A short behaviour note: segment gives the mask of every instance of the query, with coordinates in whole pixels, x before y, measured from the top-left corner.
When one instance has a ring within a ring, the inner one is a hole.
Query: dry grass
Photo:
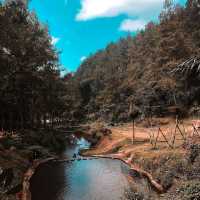
[[[165,156],[168,154],[180,153],[180,154],[184,153],[184,149],[181,147],[184,141],[179,131],[177,130],[176,138],[175,142],[174,149],[169,148],[168,144],[165,141],[161,133],[159,137],[158,136],[158,141],[155,149],[150,143],[150,139],[149,135],[154,134],[155,139],[158,132],[158,127],[160,127],[162,131],[165,135],[168,141],[171,143],[173,139],[173,134],[175,127],[175,120],[171,118],[157,118],[152,120],[154,125],[155,126],[148,127],[144,126],[145,122],[136,123],[135,132],[136,137],[133,143],[131,143],[132,137],[132,123],[128,123],[111,128],[112,135],[108,137],[103,137],[96,147],[94,149],[87,152],[87,155],[96,154],[107,154],[111,152],[120,153],[124,153],[127,157],[131,155],[138,159],[140,157],[145,159],[149,158],[153,159],[153,158],[161,156]],[[188,137],[192,134],[192,120],[184,120],[184,125],[180,124],[180,130]],[[97,124],[93,124],[94,127]]]

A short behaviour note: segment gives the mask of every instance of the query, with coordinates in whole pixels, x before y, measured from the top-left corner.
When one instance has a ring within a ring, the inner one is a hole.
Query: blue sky
[[[98,50],[106,47],[106,45],[113,41],[117,41],[121,37],[123,37],[130,33],[135,34],[137,30],[143,28],[146,23],[151,20],[157,21],[160,12],[163,4],[163,0],[55,0],[31,0],[29,7],[30,9],[35,11],[40,21],[48,24],[51,36],[52,36],[52,43],[61,51],[60,56],[60,62],[63,67],[69,71],[76,71],[76,70],[84,59]],[[184,4],[187,0],[175,0],[179,3]]]

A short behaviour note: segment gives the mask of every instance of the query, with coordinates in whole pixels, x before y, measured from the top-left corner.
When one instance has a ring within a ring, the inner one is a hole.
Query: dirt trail
[[[149,135],[152,134],[156,135],[158,131],[159,126],[163,132],[166,136],[166,137],[170,139],[171,136],[174,131],[176,123],[175,119],[169,118],[160,118],[158,119],[154,119],[153,126],[145,126],[141,123],[136,124],[135,127],[135,135],[136,139],[149,139]],[[133,126],[132,123],[126,123],[126,124],[114,127],[111,128],[113,134],[117,137],[124,137],[132,139],[133,130]],[[191,120],[187,119],[189,120],[184,120],[183,123],[180,123],[179,126],[181,130],[183,133],[187,133],[188,136],[191,135],[191,134],[193,130],[192,123],[197,129],[200,125],[200,120]],[[181,134],[177,134],[177,137],[180,138]],[[161,134],[160,137],[162,137]]]
[[[128,138],[132,138],[133,130],[132,124],[130,123],[128,124],[126,124],[122,126],[116,127],[114,127],[111,129],[113,133],[120,136],[120,135]],[[149,129],[135,126],[135,134],[136,138],[140,138],[147,139],[149,138],[149,131],[150,131]]]
[[[151,158],[157,158],[161,156],[166,155],[173,153],[180,153],[180,154],[184,153],[183,148],[184,139],[179,131],[180,130],[176,130],[177,134],[175,140],[172,150],[171,146],[173,139],[173,135],[175,128],[175,119],[165,118],[160,118],[158,119],[153,119],[153,124],[152,128],[147,126],[146,122],[136,123],[135,130],[135,139],[132,144],[132,136],[133,130],[132,123],[129,123],[113,127],[111,127],[112,134],[108,136],[103,137],[95,147],[89,151],[85,152],[85,155],[100,155],[98,154],[105,155],[115,153],[121,153],[124,155],[124,159],[126,159],[132,155],[135,159],[136,162],[139,158],[145,160]],[[184,133],[187,138],[192,134],[193,130],[192,124],[194,123],[194,120],[187,119],[183,121],[183,124],[180,123],[179,128]],[[161,128],[162,132],[165,136],[164,138],[161,132],[157,140],[156,147],[153,142],[151,145],[149,135],[154,133],[154,143],[158,133],[159,126]],[[166,141],[167,138],[168,144]]]

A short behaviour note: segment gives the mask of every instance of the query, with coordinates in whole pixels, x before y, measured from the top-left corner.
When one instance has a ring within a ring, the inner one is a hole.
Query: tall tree
[[[0,6],[0,49],[1,53],[0,58],[0,73],[1,77],[0,84],[0,94],[1,100],[0,104],[1,110],[1,121],[2,127],[11,127],[9,126],[20,128],[29,127],[35,123],[33,122],[41,122],[42,117],[46,112],[51,117],[53,112],[49,110],[50,108],[46,106],[53,106],[60,105],[59,92],[61,87],[55,88],[60,83],[58,60],[57,52],[51,44],[51,38],[48,33],[48,29],[45,25],[40,24],[35,14],[28,11],[26,5],[20,1],[12,1]],[[10,123],[5,124],[4,121],[9,121]],[[54,95],[49,96],[47,95],[54,93]],[[52,101],[51,105],[47,104]],[[58,98],[54,97],[58,94]]]

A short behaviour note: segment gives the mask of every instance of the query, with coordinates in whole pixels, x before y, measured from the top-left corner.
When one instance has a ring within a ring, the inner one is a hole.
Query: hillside
[[[200,90],[198,82],[200,78],[196,75],[191,77],[171,73],[176,66],[188,59],[199,55],[200,49],[200,19],[198,2],[189,0],[185,7],[171,4],[166,5],[160,15],[160,22],[157,24],[150,22],[147,24],[145,30],[140,31],[136,36],[129,36],[125,38],[121,38],[118,42],[109,44],[105,49],[99,51],[84,61],[73,77],[69,81],[74,90],[72,93],[68,92],[72,97],[81,100],[72,105],[71,113],[75,118],[87,116],[87,119],[93,120],[100,119],[116,122],[127,121],[130,104],[134,103],[134,108],[140,112],[143,117],[150,114],[159,116],[169,114],[169,109],[176,106],[181,109],[181,113],[185,115],[199,100],[198,98]]]

